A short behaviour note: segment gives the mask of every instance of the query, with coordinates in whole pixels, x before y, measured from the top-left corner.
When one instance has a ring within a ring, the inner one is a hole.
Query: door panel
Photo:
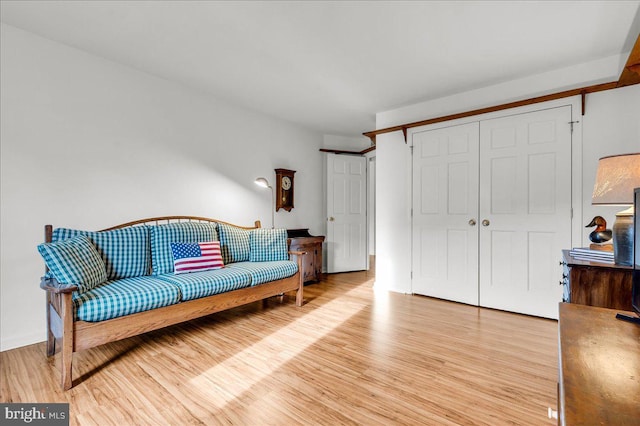
[[[327,248],[327,269],[329,273],[362,270],[367,269],[368,262],[367,247],[366,187],[366,157],[328,154],[327,161],[327,209],[328,215],[326,244]]]
[[[557,284],[557,258],[562,248],[571,246],[571,136],[570,132],[571,108],[568,106],[480,122],[480,164],[488,166],[480,168],[480,221],[487,220],[486,226],[480,226],[480,305],[500,309],[557,319],[557,303],[561,301],[563,291]]]
[[[471,304],[478,304],[478,228],[469,224],[470,219],[477,220],[478,204],[478,123],[426,131],[412,133],[413,157],[413,250],[412,292],[416,293]]]

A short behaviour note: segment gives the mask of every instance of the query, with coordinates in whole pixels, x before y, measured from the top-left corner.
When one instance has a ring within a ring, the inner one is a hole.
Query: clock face
[[[284,176],[282,179],[282,189],[284,190],[288,190],[290,189],[292,184],[291,180],[288,176]]]

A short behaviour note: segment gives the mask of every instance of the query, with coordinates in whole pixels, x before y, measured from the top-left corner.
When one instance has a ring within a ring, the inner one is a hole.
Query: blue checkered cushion
[[[249,236],[252,231],[221,223],[220,223],[218,227],[220,238],[223,260],[225,264],[236,262],[240,262],[249,260],[249,252],[250,248],[249,243]]]
[[[249,244],[250,244],[249,261],[256,262],[263,262],[288,260],[287,233],[286,229],[255,229],[250,233]]]
[[[146,226],[136,226],[109,231],[95,232],[61,228],[53,230],[52,241],[62,241],[80,235],[87,236],[95,246],[105,264],[108,280],[147,275],[150,269],[150,246],[149,231]]]
[[[150,276],[142,276],[110,281],[98,286],[91,290],[81,294],[74,292],[72,297],[75,310],[75,318],[78,320],[96,322],[145,311],[174,304],[180,301],[180,289],[172,284]]]
[[[299,270],[296,262],[290,261],[286,261],[254,262],[241,262],[228,265],[228,269],[236,269],[244,271],[250,274],[251,278],[251,286],[262,284],[267,282],[292,276]]]
[[[174,264],[173,253],[171,247],[171,243],[193,243],[209,241],[218,241],[217,229],[217,224],[213,223],[183,222],[185,223],[173,223],[154,226],[150,226],[151,236],[152,270],[153,275],[160,275],[174,272]]]
[[[226,267],[225,268],[206,271],[195,272],[187,274],[173,275],[169,274],[156,276],[157,278],[173,284],[180,288],[183,301],[199,298],[230,291],[250,286],[250,275],[241,269],[230,269]]]
[[[95,247],[89,239],[85,236],[80,235],[73,238],[62,241],[50,243],[40,244],[37,248],[44,260],[51,273],[60,284],[69,285],[77,285],[79,293],[85,292],[91,289],[97,285],[103,283],[107,280],[107,274],[105,269],[105,265]]]

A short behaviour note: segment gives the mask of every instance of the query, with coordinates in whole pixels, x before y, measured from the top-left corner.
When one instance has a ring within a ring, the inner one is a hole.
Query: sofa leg
[[[72,386],[72,368],[73,346],[73,314],[72,297],[70,293],[62,294],[62,318],[63,326],[62,347],[61,384],[63,390],[69,390]]]
[[[300,288],[296,291],[296,305],[299,307],[303,306],[303,290],[304,289]]]
[[[46,353],[49,358],[55,354],[55,336],[52,330],[52,321],[51,317],[52,303],[52,298],[54,297],[50,292],[46,292],[46,311],[47,333],[47,338]]]
[[[296,291],[296,306],[300,307],[303,306],[303,300],[304,302],[303,293],[304,285],[304,281],[302,273],[300,273],[299,284],[298,288]]]
[[[296,291],[296,305],[299,307],[303,306],[304,273],[303,264],[303,257],[305,253],[301,252],[297,257],[298,271],[298,288]]]

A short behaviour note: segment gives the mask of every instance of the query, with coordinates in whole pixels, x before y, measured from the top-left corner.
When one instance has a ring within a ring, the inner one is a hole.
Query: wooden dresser
[[[593,307],[575,304],[561,303],[559,308],[559,372],[558,395],[558,423],[565,426],[586,425],[636,426],[640,424],[640,325],[616,319],[616,314],[620,310]]]
[[[303,251],[307,253],[303,257],[303,278],[304,282],[315,281],[319,281],[322,276],[322,246],[325,236],[313,236],[308,233],[308,229],[291,229],[286,232],[288,232],[288,237],[289,250]]]
[[[624,266],[579,260],[570,257],[569,250],[563,250],[563,264],[565,269],[562,282],[564,289],[563,301],[578,304],[631,311],[632,280],[633,268],[629,266]]]

